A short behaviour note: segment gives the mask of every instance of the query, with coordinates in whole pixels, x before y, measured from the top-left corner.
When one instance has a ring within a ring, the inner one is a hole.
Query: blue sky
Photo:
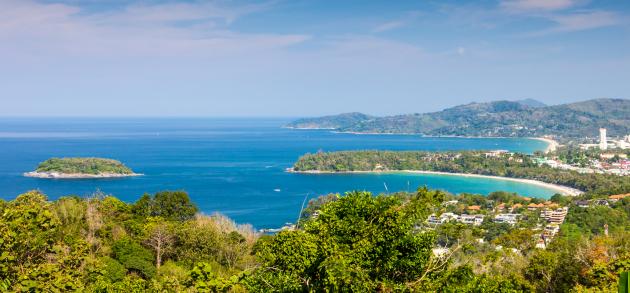
[[[379,115],[434,111],[463,103],[530,98],[553,104],[605,97],[630,98],[630,1],[546,0],[451,1],[283,1],[180,1],[68,0],[62,1],[0,0],[0,116],[311,116],[356,111]]]

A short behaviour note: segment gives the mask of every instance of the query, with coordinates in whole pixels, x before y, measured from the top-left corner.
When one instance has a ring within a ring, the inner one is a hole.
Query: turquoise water
[[[400,174],[374,174],[312,175],[283,172],[299,157],[306,152],[371,149],[404,150],[427,150],[504,149],[529,153],[546,147],[544,142],[528,139],[430,138],[408,135],[367,135],[337,134],[322,130],[295,130],[279,128],[290,119],[0,119],[0,198],[11,199],[27,190],[40,189],[52,199],[69,194],[85,196],[99,190],[132,203],[145,192],[184,189],[204,213],[222,212],[240,223],[250,223],[259,228],[274,228],[295,220],[305,195],[311,198],[322,194],[352,190],[368,190],[376,193],[385,192],[385,184],[389,191],[411,190],[424,185],[456,193],[469,192],[485,194],[497,190],[511,191],[530,196],[547,197],[555,192],[541,187],[509,181],[436,175]],[[114,158],[122,161],[135,171],[147,175],[133,178],[84,180],[54,180],[22,177],[21,173],[33,170],[38,163],[51,157],[90,156]]]

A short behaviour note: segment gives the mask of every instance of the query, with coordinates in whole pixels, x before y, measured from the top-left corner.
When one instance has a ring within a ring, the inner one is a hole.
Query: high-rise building
[[[607,143],[607,139],[606,128],[600,128],[600,141],[599,146],[601,150],[606,150],[608,146]]]

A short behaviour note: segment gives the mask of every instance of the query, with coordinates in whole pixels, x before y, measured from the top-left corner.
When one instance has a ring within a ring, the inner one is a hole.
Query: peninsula
[[[630,190],[630,181],[626,178],[619,176],[604,174],[583,174],[575,171],[555,169],[545,164],[540,164],[538,158],[529,155],[499,151],[424,152],[420,151],[365,151],[320,152],[313,154],[306,154],[299,159],[288,172],[305,173],[336,173],[403,172],[449,174],[465,176],[495,176],[530,183],[538,182],[567,195],[578,195],[584,191],[591,194],[608,195],[623,191]]]
[[[27,177],[61,179],[79,179],[102,178],[112,178],[136,176],[143,175],[134,172],[119,161],[111,159],[99,158],[51,158],[39,164],[35,171],[22,174]]]

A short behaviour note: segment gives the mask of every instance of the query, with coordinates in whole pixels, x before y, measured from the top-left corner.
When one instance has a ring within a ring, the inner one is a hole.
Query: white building
[[[482,224],[483,222],[484,216],[482,215],[461,215],[460,218],[460,222],[464,223],[465,224],[471,224],[475,226],[478,226]]]
[[[518,221],[518,216],[519,218],[520,214],[514,214],[509,213],[505,214],[497,214],[494,219],[494,222],[501,223],[507,223],[511,225],[513,225],[517,223]]]
[[[607,139],[606,128],[600,128],[599,133],[600,131],[600,141],[599,146],[601,150],[606,150],[608,147],[607,143]]]

